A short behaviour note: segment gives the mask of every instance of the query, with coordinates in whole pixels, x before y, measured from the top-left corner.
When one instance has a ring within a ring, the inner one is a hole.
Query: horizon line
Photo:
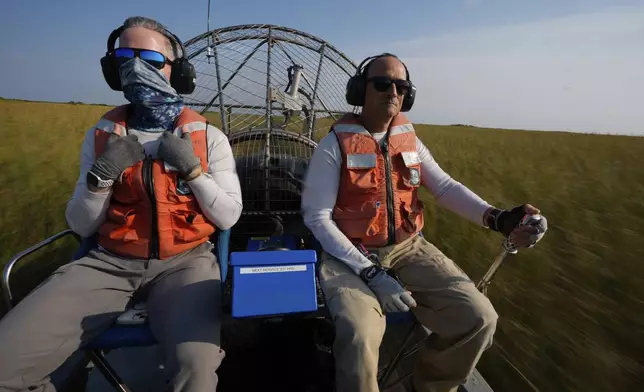
[[[492,127],[488,127],[470,124],[463,124],[459,123],[455,124],[441,124],[427,123],[411,122],[416,125],[444,127],[475,128],[483,130],[535,132],[554,133],[585,134],[584,135],[610,136],[627,137],[637,137],[644,138],[644,134],[609,133],[605,133],[588,131],[564,130],[548,130],[525,128],[514,128]],[[57,101],[39,100],[19,98],[13,98],[0,96],[0,100],[36,103],[66,104],[71,105],[107,106],[111,106],[113,107],[120,106],[120,104],[115,104],[75,101]],[[219,113],[219,111],[215,111],[212,113]]]

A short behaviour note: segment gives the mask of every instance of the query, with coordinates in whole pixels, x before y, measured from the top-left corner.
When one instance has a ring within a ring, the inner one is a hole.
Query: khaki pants
[[[467,381],[484,350],[490,347],[498,316],[489,301],[459,267],[432,244],[418,235],[408,240],[398,245],[368,250],[377,253],[384,268],[392,268],[407,290],[411,292],[418,305],[413,311],[416,318],[433,333],[419,352],[413,380],[417,392],[453,392]],[[334,344],[336,367],[337,392],[378,392],[377,379],[379,349],[385,330],[385,319],[376,296],[360,278],[342,262],[323,252],[319,275],[321,284],[330,313],[335,321],[336,337]]]
[[[215,391],[218,380],[216,372],[225,354],[220,348],[221,310],[221,284],[219,266],[210,243],[206,243],[181,255],[165,260],[130,260],[119,258],[97,250],[90,251],[87,256],[63,266],[0,320],[0,391],[56,391],[48,376],[81,346],[90,341],[111,325],[124,310],[134,293],[147,297],[149,323],[153,333],[165,351],[168,391]]]

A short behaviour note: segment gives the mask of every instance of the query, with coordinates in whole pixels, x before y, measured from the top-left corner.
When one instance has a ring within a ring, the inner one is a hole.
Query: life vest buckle
[[[380,265],[380,262],[379,257],[377,254],[369,252],[366,248],[362,243],[357,243],[359,244],[356,244],[357,249],[367,258],[374,263]]]

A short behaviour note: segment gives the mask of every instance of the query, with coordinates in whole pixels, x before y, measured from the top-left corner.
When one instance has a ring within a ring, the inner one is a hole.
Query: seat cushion
[[[85,347],[87,349],[114,349],[127,347],[146,346],[157,344],[157,342],[152,333],[147,322],[147,312],[145,302],[136,302],[118,317],[114,325],[104,332],[96,339]]]
[[[415,321],[415,315],[410,311],[405,312],[390,312],[386,313],[386,323],[391,324],[406,323]]]
[[[125,326],[121,325],[116,325],[112,326],[98,337],[84,347],[84,349],[115,349],[128,347],[147,346],[156,344],[157,342],[150,329],[148,324],[130,325]]]

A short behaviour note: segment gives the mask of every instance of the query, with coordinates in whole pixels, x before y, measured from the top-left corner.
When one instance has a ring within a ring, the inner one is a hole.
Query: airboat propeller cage
[[[235,157],[244,206],[243,215],[299,215],[301,190],[308,163],[319,139],[328,133],[332,124],[344,114],[356,110],[344,99],[348,79],[356,73],[356,64],[331,44],[308,33],[281,26],[261,24],[224,27],[206,32],[185,42],[187,56],[195,67],[197,75],[197,87],[192,94],[184,95],[185,104],[201,113],[227,135]]]

